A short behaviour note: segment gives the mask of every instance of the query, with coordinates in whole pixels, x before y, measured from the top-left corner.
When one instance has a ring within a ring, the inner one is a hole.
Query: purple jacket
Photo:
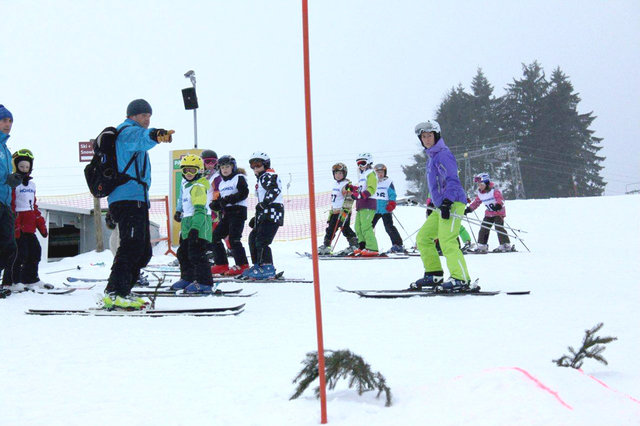
[[[461,202],[466,204],[467,199],[461,183],[458,176],[458,170],[456,161],[454,156],[441,138],[430,148],[426,150],[427,158],[426,171],[426,175],[428,186],[432,201],[436,207],[440,207],[445,198],[453,202]]]

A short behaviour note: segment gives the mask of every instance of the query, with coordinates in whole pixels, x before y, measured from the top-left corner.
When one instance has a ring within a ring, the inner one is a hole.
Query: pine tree
[[[467,148],[476,141],[471,139],[472,107],[471,96],[465,92],[463,87],[460,85],[456,88],[452,88],[440,105],[436,115],[436,120],[440,125],[442,132],[441,134],[447,145],[452,151],[461,151]]]
[[[507,94],[500,100],[500,118],[506,131],[517,142],[523,183],[528,198],[549,198],[549,190],[543,173],[548,171],[548,166],[540,154],[550,145],[549,134],[544,127],[545,101],[549,86],[542,68],[536,60],[532,64],[528,65],[523,64],[523,77],[519,80],[514,79],[513,83],[508,85]]]
[[[349,379],[348,384],[349,388],[356,387],[359,395],[372,390],[378,390],[377,398],[384,392],[386,397],[385,406],[390,407],[392,403],[391,389],[387,386],[385,377],[379,372],[374,373],[362,357],[347,350],[325,350],[325,370],[328,389],[333,390],[340,379]],[[302,362],[304,366],[293,381],[294,384],[299,382],[295,392],[290,398],[290,400],[298,398],[319,375],[319,365],[317,352],[310,352],[306,354],[306,359]],[[319,386],[315,390],[315,395],[319,397]]]
[[[553,139],[554,146],[546,153],[548,161],[553,167],[553,179],[549,184],[557,187],[556,196],[574,196],[601,195],[605,185],[599,174],[603,167],[598,164],[605,158],[595,155],[602,148],[597,146],[602,139],[593,137],[593,133],[589,127],[595,118],[592,113],[584,114],[579,114],[577,109],[580,99],[569,80],[559,67],[552,72],[550,88],[546,101],[547,105],[546,126]]]
[[[608,361],[600,354],[606,349],[604,345],[616,340],[616,337],[606,337],[594,336],[603,327],[603,323],[599,323],[590,330],[585,330],[585,336],[581,348],[576,352],[573,347],[569,346],[568,349],[572,356],[564,355],[558,359],[551,361],[562,367],[571,367],[577,369],[581,367],[585,359],[590,358],[594,359],[608,366]]]

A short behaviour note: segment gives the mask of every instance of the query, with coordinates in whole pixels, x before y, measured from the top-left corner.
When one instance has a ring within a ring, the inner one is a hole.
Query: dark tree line
[[[527,198],[540,198],[602,195],[605,185],[600,173],[604,157],[597,155],[601,148],[602,138],[595,137],[590,127],[595,118],[592,112],[582,114],[578,112],[579,97],[568,77],[557,67],[548,79],[542,68],[536,61],[529,65],[523,64],[523,73],[520,79],[514,79],[505,89],[506,93],[500,97],[493,96],[493,88],[480,68],[472,81],[470,94],[460,85],[451,89],[447,94],[437,110],[436,118],[440,124],[444,140],[456,156],[461,174],[463,173],[464,152],[487,150],[509,142],[516,142],[522,179]],[[513,165],[493,156],[489,158],[476,158],[471,162],[472,174],[486,171],[492,173],[492,179],[498,182],[508,198],[514,198],[510,169]],[[413,165],[402,167],[408,180],[413,183],[414,190],[409,193],[424,199],[427,190],[424,173],[425,155],[421,152],[415,155]]]

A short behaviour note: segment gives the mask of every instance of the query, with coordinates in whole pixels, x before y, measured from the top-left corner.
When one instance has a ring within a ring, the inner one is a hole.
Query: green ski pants
[[[378,246],[373,227],[372,222],[376,211],[372,209],[363,209],[357,211],[355,223],[355,231],[359,242],[365,242],[365,248],[374,251],[378,251]]]
[[[419,231],[416,240],[418,248],[426,273],[443,271],[434,240],[438,239],[442,252],[446,259],[448,269],[451,277],[468,282],[470,279],[465,260],[456,240],[460,232],[461,221],[465,208],[465,204],[458,202],[454,202],[450,209],[451,215],[449,219],[442,219],[439,210],[429,215],[426,221]],[[460,216],[454,218],[454,214]]]

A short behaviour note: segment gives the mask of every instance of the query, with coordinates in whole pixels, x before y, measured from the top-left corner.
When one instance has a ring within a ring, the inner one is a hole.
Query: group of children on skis
[[[342,232],[350,245],[340,253],[364,257],[372,257],[379,256],[378,245],[373,228],[381,218],[385,228],[392,242],[391,252],[404,253],[403,241],[394,225],[392,213],[396,206],[397,195],[392,181],[387,174],[387,167],[383,164],[373,165],[372,155],[368,153],[362,153],[356,158],[357,172],[357,185],[352,184],[347,177],[348,167],[343,163],[333,164],[332,171],[335,182],[331,197],[332,203],[323,243],[318,249],[319,255],[327,255],[332,253],[333,247],[333,240]],[[350,228],[350,215],[354,201],[356,208],[355,233]]]
[[[171,288],[189,293],[207,293],[214,290],[212,274],[267,279],[276,276],[270,245],[284,220],[284,206],[280,179],[271,167],[270,157],[264,152],[255,152],[248,162],[257,179],[256,188],[257,204],[250,222],[249,248],[252,264],[250,268],[241,237],[248,216],[247,201],[249,190],[245,173],[230,154],[218,158],[214,151],[204,150],[201,156],[190,154],[183,157],[180,163],[182,174],[181,190],[174,220],[181,222],[180,245],[177,255],[182,276]],[[478,188],[474,201],[469,204],[459,179],[456,160],[441,137],[439,124],[431,119],[416,126],[415,132],[427,154],[426,174],[430,197],[426,221],[417,234],[416,242],[425,270],[424,276],[411,285],[416,288],[435,285],[454,290],[468,287],[471,281],[457,237],[466,233],[460,219],[483,203],[487,208],[474,253],[487,253],[489,230],[495,224],[500,243],[498,251],[512,251],[504,226],[505,209],[503,196],[485,173],[475,177]],[[110,215],[119,227],[121,241],[105,293],[104,306],[140,310],[145,302],[130,294],[131,288],[151,256],[148,226],[149,159],[146,151],[161,142],[171,142],[172,131],[148,128],[152,109],[145,100],[131,101],[127,109],[127,120],[118,127],[118,163],[135,162],[135,175],[109,195]],[[7,109],[0,105],[1,190],[0,209],[0,269],[4,270],[2,284],[19,290],[16,286],[51,287],[40,280],[37,273],[40,256],[40,246],[35,235],[36,230],[46,237],[47,229],[36,204],[35,185],[30,176],[33,169],[33,154],[26,148],[11,154],[6,145],[14,118]],[[319,249],[319,254],[331,254],[333,239],[342,231],[349,244],[344,253],[364,257],[380,255],[373,227],[381,218],[392,243],[391,252],[404,252],[403,242],[393,222],[397,194],[384,164],[374,164],[371,153],[361,153],[357,159],[357,185],[347,179],[347,166],[340,162],[331,167],[335,183],[332,193],[332,203],[323,244]],[[436,244],[445,258],[451,276],[445,282]],[[224,242],[226,237],[236,264],[230,268]],[[356,211],[355,232],[350,228],[350,215],[354,202]],[[207,250],[212,250],[215,265],[210,267]],[[135,195],[136,184],[143,187],[142,194]],[[145,156],[136,156],[142,150]]]
[[[219,157],[213,150],[204,150],[201,155],[188,154],[179,161],[182,174],[181,190],[174,219],[181,223],[180,244],[177,254],[180,266],[181,278],[171,286],[175,290],[182,290],[186,293],[209,293],[215,290],[212,275],[236,276],[241,275],[250,279],[269,279],[276,275],[270,245],[284,220],[284,207],[281,180],[271,167],[270,157],[264,152],[255,152],[248,162],[257,179],[256,187],[257,203],[254,216],[250,221],[249,249],[253,266],[250,267],[241,239],[247,217],[247,200],[249,192],[245,171],[237,166],[235,158],[229,155]],[[235,265],[229,268],[227,252],[223,241],[228,238]],[[209,248],[213,253],[214,265],[210,266],[207,254]]]

